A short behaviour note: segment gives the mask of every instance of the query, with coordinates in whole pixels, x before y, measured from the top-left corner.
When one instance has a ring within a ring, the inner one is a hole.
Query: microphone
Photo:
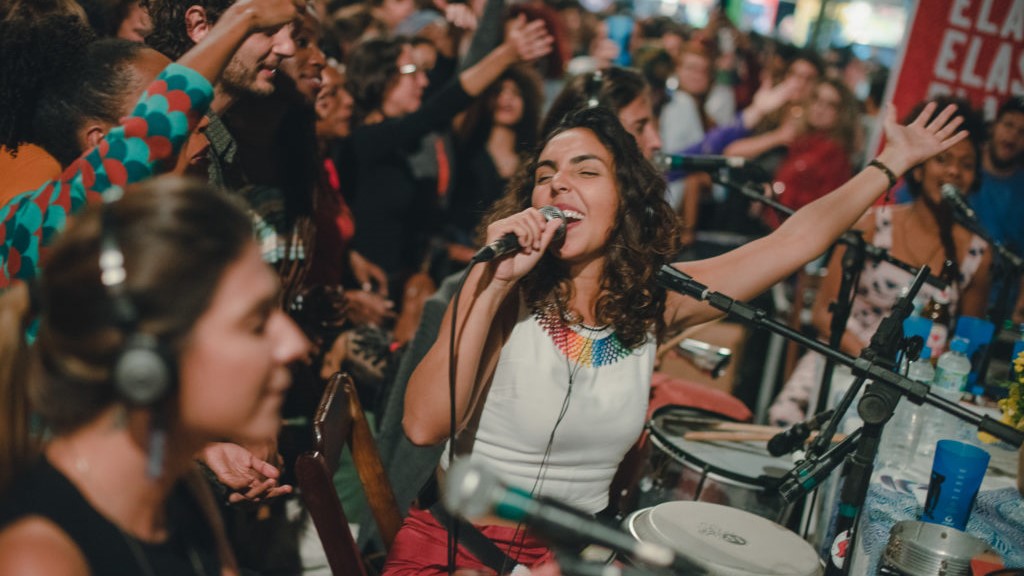
[[[521,249],[516,234],[510,232],[485,246],[478,251],[473,257],[473,261],[478,262],[486,262]],[[564,238],[566,227],[566,219],[564,213],[557,207],[548,205],[538,209],[548,222],[554,219],[562,220],[553,242],[557,242]]]
[[[748,162],[746,158],[715,155],[673,155],[659,151],[654,154],[652,161],[656,166],[665,170],[712,171],[716,171],[723,168],[732,169],[742,169],[746,167]]]
[[[791,427],[773,436],[767,443],[767,449],[772,456],[778,457],[793,452],[809,437],[811,431],[817,430],[830,419],[835,410],[829,409]]]
[[[770,181],[771,177],[761,166],[745,158],[717,155],[674,155],[658,151],[653,155],[652,162],[656,168],[665,171],[683,170],[689,172],[717,172],[723,169],[731,169],[745,172],[750,176],[758,180]]]
[[[655,566],[669,566],[675,559],[675,554],[669,549],[660,545],[636,540],[624,532],[602,524],[589,515],[558,503],[536,499],[524,490],[508,486],[499,480],[496,474],[465,458],[455,461],[447,472],[442,502],[450,512],[471,519],[491,514],[501,518],[517,522],[522,522],[551,537],[564,540],[571,537],[576,540],[598,544]]]
[[[977,216],[974,210],[967,204],[959,190],[952,184],[946,183],[941,186],[941,191],[942,199],[948,203],[952,208],[970,222],[977,223]]]

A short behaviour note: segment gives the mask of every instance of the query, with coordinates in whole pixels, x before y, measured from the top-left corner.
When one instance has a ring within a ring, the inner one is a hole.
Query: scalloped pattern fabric
[[[88,204],[100,202],[109,190],[126,186],[153,176],[162,162],[175,157],[212,101],[213,88],[204,77],[187,67],[172,62],[145,91],[129,116],[109,132],[100,144],[86,152],[63,172],[60,179],[47,182],[37,189],[17,195],[0,208],[0,290],[16,279],[26,280],[36,276],[45,260],[48,248],[67,224],[69,218]]]

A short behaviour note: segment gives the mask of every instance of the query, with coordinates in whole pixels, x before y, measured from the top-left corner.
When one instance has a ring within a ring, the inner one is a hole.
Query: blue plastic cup
[[[975,499],[979,490],[990,459],[989,453],[978,447],[954,440],[945,439],[937,442],[930,481],[921,520],[927,522],[948,526],[964,531]]]

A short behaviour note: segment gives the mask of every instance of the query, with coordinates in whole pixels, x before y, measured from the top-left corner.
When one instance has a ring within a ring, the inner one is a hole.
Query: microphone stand
[[[1002,279],[990,318],[995,327],[993,341],[1001,330],[1004,322],[1010,315],[1010,290],[1017,284],[1021,274],[1024,270],[1024,258],[1009,249],[1002,243],[993,238],[977,218],[972,218],[958,210],[954,208],[953,213],[956,221],[988,243],[995,255],[993,266],[995,276]],[[993,346],[991,342],[982,351],[981,357],[977,369],[977,384],[984,387]]]
[[[871,380],[858,406],[858,412],[865,424],[856,442],[857,451],[847,459],[846,478],[842,489],[837,521],[837,531],[841,538],[844,531],[849,531],[848,551],[854,549],[856,520],[865,499],[882,430],[902,395],[916,404],[928,403],[1014,446],[1024,444],[1024,433],[987,416],[981,416],[930,391],[929,385],[911,380],[890,370],[895,363],[896,348],[902,338],[902,320],[913,309],[912,298],[929,272],[926,266],[919,272],[909,293],[898,301],[891,315],[885,318],[869,344],[857,359],[834,349],[768,317],[765,311],[737,301],[724,294],[712,291],[692,278],[666,264],[657,274],[658,283],[666,288],[705,302],[728,314],[768,329],[849,367],[858,379],[851,387],[836,410],[836,414],[812,445],[812,459],[815,445],[829,445],[838,423],[856,395],[861,383],[867,379]],[[830,558],[825,576],[848,573],[850,562],[838,565]]]
[[[849,234],[852,241],[847,244],[847,248],[842,259],[842,271],[840,285],[836,300],[830,304],[831,315],[829,345],[832,349],[839,349],[853,305],[853,301],[856,295],[856,287],[865,262],[866,244],[860,231],[851,231]],[[831,392],[831,383],[835,365],[831,359],[826,358],[814,412],[819,413],[826,409]]]

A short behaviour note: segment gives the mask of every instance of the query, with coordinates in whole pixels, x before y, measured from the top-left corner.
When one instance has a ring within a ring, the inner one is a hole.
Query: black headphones
[[[116,237],[116,222],[110,206],[103,206],[101,216],[100,247],[99,260],[100,280],[106,291],[111,315],[114,323],[124,334],[123,346],[115,362],[112,374],[115,387],[119,395],[129,403],[139,406],[150,406],[160,401],[167,393],[174,377],[174,371],[168,355],[158,337],[138,330],[138,315],[137,310],[126,290],[126,271],[124,265],[124,256]]]
[[[586,108],[594,108],[600,104],[600,92],[603,86],[604,80],[604,70],[598,69],[589,74],[586,79],[584,89],[586,98],[585,102]]]

